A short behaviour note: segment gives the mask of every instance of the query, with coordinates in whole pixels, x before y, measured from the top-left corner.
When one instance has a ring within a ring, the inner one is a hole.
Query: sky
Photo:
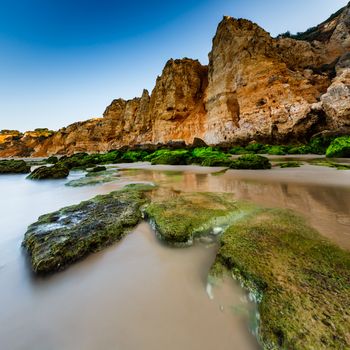
[[[295,33],[316,25],[347,4],[348,0],[295,0],[291,1],[271,0],[181,0],[173,1],[155,0],[151,1],[83,0],[0,0],[0,129],[31,130],[38,127],[47,127],[54,130],[78,121],[100,116],[113,99],[121,97],[127,99],[140,96],[144,87],[151,91],[167,60],[171,58],[191,57],[207,64],[213,36],[223,15],[249,19],[257,23],[274,36],[288,30]]]

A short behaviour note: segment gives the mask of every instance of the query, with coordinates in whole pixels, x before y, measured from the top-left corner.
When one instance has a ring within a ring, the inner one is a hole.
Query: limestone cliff
[[[191,143],[195,137],[204,139],[208,144],[246,143],[252,140],[271,142],[287,142],[302,141],[323,130],[349,130],[350,126],[350,4],[340,10],[318,26],[298,35],[284,35],[274,38],[256,24],[247,20],[224,17],[217,30],[209,57],[209,66],[203,66],[197,61],[186,58],[179,60],[168,60],[150,95],[145,89],[141,97],[130,100],[116,99],[105,110],[103,117],[75,123],[54,133],[30,132],[22,134],[12,131],[0,133],[0,157],[17,156],[45,156],[51,154],[69,154],[82,151],[101,152],[127,145],[164,143],[180,140]]]

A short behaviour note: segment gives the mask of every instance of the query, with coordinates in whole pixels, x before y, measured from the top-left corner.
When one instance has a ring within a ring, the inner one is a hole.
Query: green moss
[[[264,145],[259,143],[258,143],[255,142],[251,143],[245,147],[245,148],[246,151],[250,151],[255,153],[259,153],[263,150],[265,146]]]
[[[272,155],[283,155],[287,154],[288,150],[288,148],[287,146],[275,145],[265,145],[259,153],[262,153]]]
[[[307,226],[303,219],[285,210],[261,209],[252,215],[239,221],[226,230],[221,239],[217,260],[231,270],[237,279],[252,291],[258,301],[261,320],[260,337],[265,349],[345,349],[350,347],[350,340],[348,336],[350,329],[350,274],[350,253],[342,250],[324,239],[314,230]]]
[[[46,163],[51,164],[56,164],[58,161],[58,157],[54,156],[51,156],[46,159]]]
[[[287,153],[290,154],[295,154],[299,155],[303,154],[307,154],[311,153],[310,147],[306,145],[301,145],[297,146],[292,146],[288,149]]]
[[[199,164],[203,166],[225,166],[225,167],[229,166],[230,162],[230,155],[212,147],[204,147],[200,148],[197,148],[193,150],[192,149],[190,162],[194,164]]]
[[[190,152],[186,150],[181,149],[177,150],[172,150],[162,149],[164,150],[159,150],[149,155],[144,158],[145,161],[150,161],[152,165],[158,164],[179,165],[184,165],[188,164],[190,156]]]
[[[350,136],[344,136],[336,138],[332,141],[326,152],[326,156],[332,158],[338,157],[341,158],[346,157],[350,157]]]
[[[286,162],[282,162],[275,164],[281,168],[292,168],[299,167],[301,166],[301,162],[293,161],[290,161]]]
[[[332,161],[325,159],[314,159],[316,160],[311,160],[309,163],[312,165],[329,167],[331,168],[335,168],[338,170],[350,170],[350,165],[336,163]]]
[[[126,151],[121,157],[121,161],[129,163],[141,161],[148,155],[148,152],[144,151]]]
[[[229,167],[232,161],[228,158],[206,158],[208,159],[204,159],[201,164],[202,166],[215,167]]]
[[[259,155],[251,154],[247,154],[249,155],[244,155],[240,156],[237,160],[232,161],[230,165],[230,168],[235,169],[270,169],[271,165],[268,159],[265,157]]]
[[[232,148],[229,151],[230,154],[237,155],[249,154],[253,154],[256,152],[253,150],[248,150],[244,147],[240,146],[236,146]]]
[[[106,195],[100,195],[88,201],[81,202],[80,204],[64,208],[52,213],[41,216],[36,223],[29,226],[24,238],[23,245],[30,255],[33,271],[37,273],[47,273],[59,270],[69,265],[75,261],[120,239],[142,219],[141,206],[148,202],[144,192],[154,188],[144,185],[134,185],[120,191],[116,191]]]
[[[0,174],[18,174],[29,173],[30,171],[30,167],[25,161],[21,160],[0,160]]]
[[[148,218],[153,222],[157,232],[162,239],[169,243],[176,244],[190,244],[195,236],[203,234],[210,234],[215,227],[222,228],[250,209],[249,205],[237,204],[230,199],[229,195],[222,194],[202,193],[176,193],[168,196],[167,200],[155,201],[150,204],[145,211]]]
[[[35,180],[50,179],[59,179],[66,178],[69,174],[69,169],[63,165],[57,163],[56,165],[52,166],[42,166],[32,171],[27,177],[29,179]]]
[[[320,135],[312,138],[309,143],[310,153],[323,155],[326,154],[326,151],[329,146],[335,137],[333,136]]]
[[[73,180],[70,181],[65,184],[66,186],[75,187],[90,186],[105,183],[116,181],[120,178],[120,176],[119,172],[115,169],[108,169],[110,170],[92,172],[88,172],[85,177],[83,177]]]
[[[108,169],[104,166],[97,166],[89,170],[89,173],[95,173],[105,171]]]

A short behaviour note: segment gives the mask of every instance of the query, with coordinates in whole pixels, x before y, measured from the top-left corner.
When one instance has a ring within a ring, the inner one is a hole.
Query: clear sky
[[[80,120],[101,116],[105,108],[114,98],[121,97],[128,99],[141,94],[143,87],[152,90],[156,78],[169,58],[195,57],[205,64],[208,60],[207,55],[211,48],[211,40],[223,15],[247,18],[256,22],[273,35],[289,30],[293,33],[304,30],[321,22],[341,7],[347,4],[348,0],[295,0],[291,1],[271,0],[178,0],[174,1],[154,0],[144,1],[122,0],[0,0],[0,129],[18,129],[22,131],[41,127],[58,128]]]

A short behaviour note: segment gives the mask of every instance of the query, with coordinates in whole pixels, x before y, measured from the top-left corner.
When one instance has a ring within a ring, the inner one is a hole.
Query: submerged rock
[[[108,169],[110,170],[90,172],[85,175],[87,176],[72,180],[70,181],[65,184],[66,186],[77,187],[88,186],[111,182],[118,180],[120,177],[120,175],[116,169]],[[99,168],[103,168],[107,169],[105,167],[101,167]]]
[[[47,273],[60,270],[92,252],[96,251],[120,239],[142,219],[141,206],[147,202],[144,192],[154,187],[142,185],[134,185],[120,191],[116,191],[106,195],[101,195],[79,204],[64,208],[52,213],[41,216],[38,221],[29,226],[22,243],[30,255],[32,268],[35,273]]]
[[[97,166],[95,167],[90,170],[88,171],[92,173],[93,173],[105,171],[108,169],[104,166]]]
[[[0,163],[0,174],[17,173],[29,173],[30,171],[30,167],[25,161],[21,160],[1,160]]]
[[[28,175],[28,179],[36,180],[47,179],[59,179],[66,178],[69,174],[69,169],[63,165],[59,164],[56,164],[56,165],[48,167],[46,166],[42,166],[32,171],[30,175]]]
[[[186,245],[191,244],[195,236],[206,234],[216,236],[223,231],[223,227],[231,223],[239,217],[250,211],[250,206],[246,204],[233,202],[231,196],[224,194],[202,193],[177,193],[171,197],[171,194],[167,200],[156,201],[152,202],[146,209],[146,215],[154,226],[160,238],[168,243]]]

